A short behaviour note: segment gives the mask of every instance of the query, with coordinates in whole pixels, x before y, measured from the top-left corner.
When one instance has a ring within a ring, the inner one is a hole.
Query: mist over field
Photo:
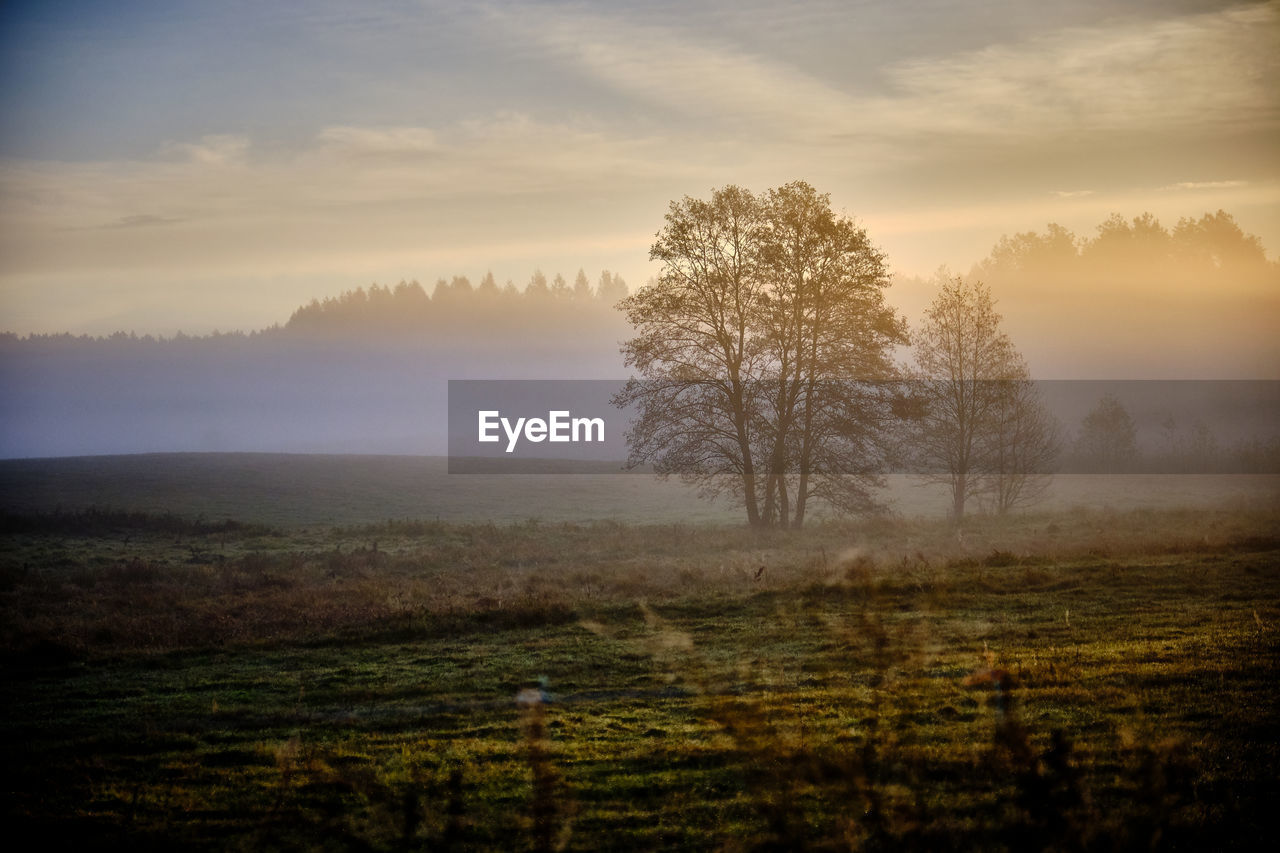
[[[417,285],[369,302],[362,287],[359,298],[308,313],[304,306],[287,325],[260,332],[159,340],[123,335],[98,340],[57,336],[0,339],[0,395],[7,403],[0,413],[0,456],[51,456],[178,451],[262,451],[314,453],[446,454],[446,381],[467,378],[534,378],[601,379],[624,375],[617,343],[627,332],[620,314],[596,299],[569,301],[467,293],[452,305],[443,295],[430,302]]]
[[[1280,758],[1280,0],[859,1],[635,0],[272,0],[0,3],[0,820],[16,843],[71,850],[636,851],[1247,851],[1273,849]]]
[[[300,306],[285,323],[258,330],[166,338],[120,332],[106,337],[5,334],[0,342],[0,457],[42,457],[188,451],[221,451],[443,455],[449,453],[448,380],[598,380],[621,384],[629,374],[619,347],[633,331],[614,303],[627,292],[625,283],[605,272],[598,286],[579,273],[576,291],[560,275],[551,286],[539,272],[525,289],[499,288],[489,275],[475,288],[465,276],[439,282],[430,297],[417,283],[360,288]],[[1088,310],[1083,305],[1060,312],[1064,324],[1051,334],[1027,337],[1027,353],[1060,352],[1068,341],[1077,340],[1079,362],[1058,361],[1040,385],[1046,405],[1068,438],[1101,397],[1117,393],[1131,411],[1146,456],[1186,455],[1195,440],[1221,458],[1198,460],[1199,469],[1261,473],[1272,462],[1240,460],[1252,444],[1264,454],[1276,442],[1277,385],[1266,372],[1247,369],[1249,358],[1270,362],[1274,338],[1254,339],[1245,329],[1232,342],[1239,372],[1232,373],[1204,346],[1207,361],[1198,361],[1198,349],[1170,336],[1157,348],[1125,342],[1125,335],[1070,312]],[[1188,266],[1168,233],[1162,244],[1109,248],[1113,264],[1097,260],[1102,237],[1080,249],[1070,235],[1025,233],[1004,240],[969,277],[998,282],[1017,313],[1022,300],[1065,291],[1073,275],[1168,283],[1177,264],[1206,281],[1242,281],[1261,288],[1280,279],[1256,241],[1228,227],[1228,244],[1242,257]],[[1199,336],[1227,336],[1235,321],[1227,315],[1198,312]],[[898,279],[889,292],[908,301],[937,289],[936,281]],[[605,407],[615,442],[628,427],[627,414]],[[1267,328],[1267,306],[1233,306]],[[1121,355],[1098,366],[1095,348],[1100,340]],[[1160,322],[1160,315],[1143,313],[1117,322]],[[1200,257],[1214,259],[1226,251],[1211,241]],[[1132,227],[1112,222],[1108,241]],[[1145,273],[1129,257],[1146,258],[1152,267]],[[1175,323],[1163,324],[1168,336],[1182,334]],[[1088,328],[1087,338],[1069,331]]]

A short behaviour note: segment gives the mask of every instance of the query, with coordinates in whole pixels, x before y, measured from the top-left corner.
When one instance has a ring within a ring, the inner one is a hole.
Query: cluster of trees
[[[908,326],[884,301],[889,280],[883,255],[851,219],[833,212],[827,196],[798,181],[757,196],[733,185],[714,192],[709,200],[686,198],[673,203],[650,254],[664,265],[656,282],[620,303],[637,334],[623,345],[626,364],[638,373],[614,401],[638,411],[629,437],[631,465],[652,464],[659,474],[679,476],[710,494],[729,493],[742,503],[751,526],[800,527],[814,498],[839,512],[864,512],[875,505],[872,493],[886,460],[899,456],[933,471],[952,486],[957,519],[973,495],[987,495],[1001,512],[1033,496],[1057,447],[1056,428],[1043,409],[1025,365],[1001,330],[988,289],[956,280],[945,283],[917,336],[917,365],[906,369],[894,363],[895,347],[908,343]]]
[[[1128,220],[1116,213],[1098,226],[1092,238],[1079,237],[1061,225],[1050,224],[1044,233],[1028,232],[1002,237],[987,259],[975,267],[973,275],[991,283],[1032,279],[1048,283],[1091,281],[1158,282],[1164,287],[1225,281],[1236,283],[1273,279],[1280,270],[1278,263],[1268,261],[1260,239],[1243,231],[1230,214],[1220,210],[1197,219],[1182,218],[1170,231],[1148,212]]]
[[[1046,230],[1002,237],[986,259],[970,270],[970,277],[982,280],[1004,296],[1022,331],[1055,321],[1075,333],[1032,341],[1037,363],[1064,365],[1093,376],[1173,376],[1256,375],[1259,370],[1267,371],[1280,355],[1273,323],[1280,263],[1268,260],[1258,237],[1246,234],[1229,214],[1220,211],[1182,220],[1169,229],[1149,212],[1129,219],[1115,214],[1098,225],[1092,234],[1080,237],[1060,225],[1048,225]],[[1157,334],[1168,346],[1141,346],[1140,338],[1153,343]]]
[[[490,271],[474,286],[466,276],[438,279],[430,295],[418,281],[403,281],[392,287],[375,283],[311,302],[296,309],[284,325],[274,324],[261,330],[218,332],[195,336],[180,331],[169,337],[118,331],[105,336],[73,335],[69,333],[33,334],[21,337],[11,332],[0,332],[0,344],[61,348],[92,345],[125,346],[170,343],[182,345],[204,342],[213,345],[259,339],[276,339],[299,334],[410,332],[489,318],[499,324],[514,317],[518,324],[537,326],[541,320],[572,323],[590,313],[593,324],[602,316],[617,316],[610,310],[629,293],[624,277],[604,269],[593,286],[581,268],[571,285],[558,273],[551,281],[538,269],[522,290],[510,281],[500,288]]]
[[[894,378],[893,347],[907,340],[905,324],[884,301],[884,289],[890,284],[883,255],[853,221],[832,211],[828,197],[800,181],[757,195],[734,185],[715,191],[709,200],[686,198],[673,202],[650,255],[664,265],[657,280],[619,304],[637,334],[623,345],[624,362],[638,373],[615,399],[617,405],[634,407],[638,415],[629,434],[630,465],[652,464],[660,475],[676,474],[709,494],[730,493],[742,502],[751,526],[801,526],[810,500],[817,497],[844,511],[866,510],[871,504],[879,420],[888,417],[888,401],[876,382]]]
[[[1040,498],[1063,451],[1097,470],[1122,470],[1137,454],[1133,424],[1119,401],[1107,396],[1083,419],[1074,443],[1068,444],[1021,355],[1002,329],[992,292],[977,276],[940,279],[921,326],[911,331],[884,301],[888,279],[883,255],[850,218],[832,212],[828,197],[799,181],[758,195],[734,186],[673,202],[650,253],[663,267],[657,281],[619,303],[636,335],[622,345],[626,363],[636,374],[614,403],[637,411],[629,438],[631,466],[650,464],[659,474],[678,476],[710,495],[729,494],[743,505],[751,526],[800,527],[814,499],[841,514],[872,509],[878,472],[895,465],[950,487],[953,517],[960,521],[971,504],[1002,514]],[[1245,234],[1221,211],[1165,231],[1153,217],[1112,218],[1087,242],[1054,225],[1047,235],[1023,234],[1004,239],[977,272],[999,277],[1035,271],[1073,277],[1090,268],[1126,273],[1118,261],[1140,259],[1183,276],[1275,274],[1256,239]],[[1206,460],[1217,452],[1211,435],[1201,428],[1188,451]],[[913,363],[895,364],[894,351],[911,340]],[[1238,455],[1267,456],[1274,444],[1253,443]]]
[[[558,272],[550,282],[541,270],[536,270],[524,288],[520,289],[511,281],[500,287],[490,271],[475,286],[467,276],[438,279],[430,295],[417,281],[401,282],[393,287],[374,284],[367,288],[360,287],[323,300],[314,299],[294,312],[284,327],[288,331],[329,331],[368,328],[398,329],[419,328],[433,320],[469,314],[546,314],[569,306],[590,309],[611,307],[627,295],[628,287],[622,276],[603,270],[594,286],[581,268],[571,284]]]

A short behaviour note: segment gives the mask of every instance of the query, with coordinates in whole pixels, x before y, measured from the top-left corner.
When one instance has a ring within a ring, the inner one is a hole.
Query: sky
[[[1280,240],[1280,3],[1221,3],[1198,0],[1068,0],[1056,3],[873,0],[612,2],[99,2],[18,0],[0,5],[0,329],[18,332],[154,333],[260,328],[285,320],[297,305],[361,285],[493,273],[522,286],[533,273],[614,270],[635,287],[657,272],[647,253],[670,201],[732,183],[758,190],[806,179],[862,224],[898,273],[928,277],[941,265],[965,271],[1003,235],[1059,223],[1086,236],[1110,214],[1154,213],[1166,225],[1224,208],[1276,258]]]

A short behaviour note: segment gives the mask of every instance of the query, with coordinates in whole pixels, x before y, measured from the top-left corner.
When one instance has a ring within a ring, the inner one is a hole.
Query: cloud
[[[1275,126],[1280,112],[1274,81],[1280,73],[1280,3],[1231,8],[1223,12],[1088,28],[1071,28],[1044,34],[1013,44],[998,44],[948,57],[906,61],[886,72],[896,94],[880,103],[884,115],[904,126],[984,135],[1203,127]]]
[[[242,135],[206,135],[197,143],[168,143],[163,147],[164,152],[180,155],[191,162],[208,165],[227,165],[243,162],[250,145],[249,137]]]
[[[417,156],[433,154],[439,151],[437,134],[433,129],[420,127],[374,127],[332,126],[323,130],[316,138],[318,145],[335,153],[354,156]]]
[[[677,27],[581,12],[579,7],[539,6],[537,10],[504,12],[498,17],[544,47],[549,55],[622,94],[698,121],[700,126],[749,126],[760,141],[787,140],[846,146],[855,141],[936,144],[941,138],[954,145],[958,137],[1018,143],[1065,133],[1274,127],[1280,124],[1280,100],[1273,82],[1280,76],[1280,3],[1272,2],[1206,14],[1057,30],[1021,40],[947,55],[902,60],[884,68],[877,82],[822,79],[776,59],[747,51],[727,41],[695,37]]]
[[[696,163],[670,164],[656,139],[631,137],[586,121],[543,122],[521,113],[503,112],[436,128],[334,126],[321,130],[301,150],[255,152],[246,138],[166,145],[161,154],[183,157],[77,163],[0,160],[0,276],[134,269],[166,270],[185,275],[221,270],[288,272],[381,265],[388,258],[414,259],[468,245],[478,265],[513,246],[536,255],[537,245],[615,247],[624,233],[642,259],[646,237],[637,209],[661,216],[649,193],[668,198],[670,175],[703,174]],[[431,267],[414,274],[435,274]]]
[[[751,122],[764,137],[796,137],[825,129],[833,119],[841,123],[856,105],[847,93],[793,67],[744,50],[729,41],[697,37],[672,25],[640,22],[631,18],[582,12],[578,7],[539,7],[535,9],[513,8],[494,13],[497,21],[537,43],[550,57],[579,70],[593,80],[637,100],[701,122],[714,124]]]
[[[174,217],[161,216],[152,214],[133,214],[124,216],[102,227],[113,228],[134,228],[169,225],[179,223],[181,219]]]
[[[1160,188],[1163,190],[1169,191],[1192,190],[1215,189],[1227,189],[1248,186],[1248,182],[1241,180],[1222,180],[1218,181],[1180,182]]]
[[[1095,190],[1076,190],[1072,191],[1054,191],[1052,195],[1060,199],[1072,199],[1088,197],[1096,194]]]

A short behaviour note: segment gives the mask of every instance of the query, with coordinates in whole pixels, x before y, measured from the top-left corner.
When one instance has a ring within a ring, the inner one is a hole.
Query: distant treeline
[[[438,279],[430,295],[417,280],[386,286],[375,283],[323,299],[314,299],[294,311],[287,322],[252,331],[213,332],[206,335],[189,335],[180,331],[170,337],[120,331],[104,336],[74,335],[69,333],[18,335],[10,332],[0,333],[0,343],[24,342],[63,345],[79,343],[208,343],[237,342],[260,338],[273,339],[363,336],[369,334],[429,332],[446,337],[468,335],[477,322],[489,330],[548,326],[563,330],[564,324],[576,325],[590,314],[593,325],[601,314],[617,320],[620,316],[612,307],[628,294],[628,286],[622,276],[603,270],[594,286],[581,268],[571,284],[559,272],[549,282],[542,270],[536,270],[523,290],[509,280],[500,287],[490,271],[475,286],[467,276]]]
[[[0,457],[50,456],[161,451],[258,451],[444,454],[446,380],[483,377],[594,379],[617,377],[624,370],[617,343],[628,334],[625,317],[612,306],[627,290],[621,277],[604,272],[592,288],[582,273],[572,286],[537,273],[527,289],[498,288],[488,274],[477,287],[461,276],[437,285],[430,297],[417,282],[363,287],[300,307],[286,323],[257,331],[157,337],[122,332],[102,337],[63,335],[0,336]]]
[[[438,320],[447,319],[451,323],[481,315],[498,320],[505,317],[526,323],[572,312],[608,310],[627,295],[628,287],[622,277],[604,270],[594,287],[581,268],[571,284],[558,272],[550,282],[540,269],[536,271],[522,290],[511,281],[500,287],[490,271],[474,286],[467,276],[455,276],[450,280],[438,279],[430,296],[417,281],[401,282],[394,287],[374,285],[345,292],[341,296],[312,301],[294,312],[284,327],[285,332],[304,333],[331,333],[364,329],[405,330],[428,327]]]
[[[1129,220],[1116,213],[1097,227],[1097,234],[1090,238],[1080,237],[1059,224],[1049,224],[1044,233],[1024,232],[1001,238],[986,260],[978,264],[970,274],[994,286],[1001,281],[1033,277],[1044,282],[1075,283],[1086,281],[1162,282],[1166,286],[1185,284],[1203,285],[1222,280],[1240,282],[1273,278],[1280,272],[1280,262],[1269,261],[1259,237],[1245,233],[1230,214],[1220,210],[1197,219],[1183,218],[1170,230],[1149,212]]]

